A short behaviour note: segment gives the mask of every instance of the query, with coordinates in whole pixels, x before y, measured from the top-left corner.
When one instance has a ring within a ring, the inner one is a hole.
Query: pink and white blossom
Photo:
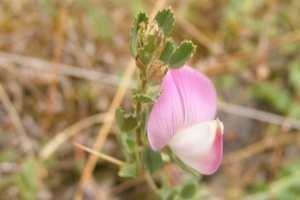
[[[223,130],[223,124],[218,120],[213,120],[216,114],[217,108],[217,97],[215,88],[209,78],[203,74],[186,65],[181,68],[169,70],[164,78],[161,86],[164,90],[163,94],[158,99],[151,111],[149,118],[147,131],[149,142],[153,150],[157,151],[168,145],[175,155],[179,158],[186,164],[195,170],[203,174],[212,174],[217,170],[221,162],[223,149],[223,142],[222,138]]]

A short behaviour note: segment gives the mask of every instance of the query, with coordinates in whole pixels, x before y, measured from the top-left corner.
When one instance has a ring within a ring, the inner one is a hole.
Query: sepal
[[[115,112],[115,120],[118,126],[122,132],[127,132],[132,130],[138,125],[138,121],[137,118],[132,115],[126,114],[122,107],[118,107]]]

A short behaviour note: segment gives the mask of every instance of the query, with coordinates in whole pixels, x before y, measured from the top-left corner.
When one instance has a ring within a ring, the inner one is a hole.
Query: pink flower
[[[149,142],[153,150],[158,151],[167,144],[177,157],[193,169],[203,174],[212,174],[217,170],[221,162],[223,149],[223,142],[222,138],[223,130],[223,123],[218,120],[213,120],[216,114],[217,108],[217,97],[215,89],[208,77],[186,65],[181,68],[169,71],[164,78],[162,84],[164,91],[152,108],[148,123],[148,136]]]

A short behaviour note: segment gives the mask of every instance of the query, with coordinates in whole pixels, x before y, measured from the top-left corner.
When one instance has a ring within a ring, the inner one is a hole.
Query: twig
[[[267,138],[261,140],[244,148],[241,149],[234,152],[228,153],[224,155],[222,161],[222,165],[247,159],[247,158],[259,153],[260,152],[270,148],[273,147],[276,142],[277,141],[273,138],[271,138],[267,137]],[[300,140],[299,133],[298,135],[299,132],[294,133],[296,134],[290,134],[285,136],[282,141],[282,145],[295,142]]]
[[[0,84],[0,99],[2,99],[3,104],[15,126],[16,130],[19,134],[19,139],[20,143],[24,149],[25,153],[28,153],[28,158],[30,158],[34,164],[35,168],[34,170],[36,170],[38,175],[38,180],[39,184],[44,185],[41,179],[43,175],[43,171],[40,166],[36,157],[33,146],[27,133],[19,116],[15,108],[9,98],[1,83]]]
[[[55,45],[53,60],[53,65],[52,78],[48,89],[47,108],[46,123],[46,127],[47,127],[51,124],[53,117],[53,111],[55,100],[54,96],[55,97],[57,82],[57,73],[62,52],[63,36],[64,36],[65,22],[67,18],[68,14],[68,7],[72,2],[72,0],[66,0],[64,3],[63,7],[61,8],[58,20],[58,26],[56,35],[55,40],[55,42],[54,47]]]
[[[10,100],[8,96],[1,83],[0,84],[0,98],[1,98],[5,108],[14,124],[15,128],[19,135],[20,143],[23,147],[25,152],[27,153],[28,152],[31,158],[35,159],[33,148],[27,133],[17,112],[14,106]]]
[[[115,109],[120,105],[124,97],[126,90],[133,75],[135,71],[134,59],[131,59],[126,69],[124,76],[116,93],[109,108],[108,113],[109,116],[114,116]],[[113,124],[113,120],[109,117],[110,118],[106,117],[104,121],[103,125],[100,129],[93,148],[96,151],[101,151],[103,145],[106,139]],[[91,176],[98,158],[94,155],[92,153],[89,157],[87,162],[83,170],[79,184],[80,188],[89,180]],[[82,198],[81,190],[77,190],[77,192],[74,199],[77,200],[83,199]]]
[[[39,159],[40,161],[44,161],[48,159],[58,148],[70,138],[84,129],[92,126],[96,124],[101,123],[103,122],[106,116],[106,114],[99,114],[91,116],[90,116],[83,119],[73,124],[64,130],[56,134],[43,148],[40,152],[39,155]]]
[[[241,106],[219,101],[218,105],[218,109],[222,111],[230,113],[248,118],[254,119],[283,126],[293,128],[300,130],[300,121],[292,118],[288,118],[278,115],[258,110]]]
[[[59,74],[67,76],[70,76],[83,79],[87,79],[87,80],[100,82],[111,85],[116,86],[120,85],[121,79],[121,78],[117,76],[96,71],[95,70],[85,69],[69,65],[63,64],[59,64],[58,71]],[[0,52],[0,57],[2,60],[6,60],[13,61],[19,65],[35,69],[40,71],[51,72],[51,68],[53,65],[53,63],[48,61],[42,60],[37,58],[33,58],[15,54],[12,54],[4,52]],[[129,87],[134,88],[132,87],[136,87],[136,81],[132,80],[130,80]]]
[[[84,150],[101,158],[109,162],[119,166],[120,167],[124,166],[126,163],[113,157],[107,155],[99,152],[87,147],[75,142],[73,142],[74,145]]]
[[[127,88],[128,88],[130,81],[134,74],[136,68],[134,59],[131,59],[126,69],[125,73],[121,82],[113,99],[108,111],[109,114],[113,115],[115,111],[115,110],[121,103],[124,97]],[[84,168],[79,182],[79,186],[74,198],[76,200],[81,200],[82,198],[82,193],[81,189],[87,181],[91,178],[92,174],[93,171],[97,161],[97,157],[95,155],[91,154],[89,157],[87,162]],[[99,132],[97,137],[93,148],[94,150],[99,152],[102,148],[105,141],[113,124],[113,122],[109,120],[105,120],[105,121]],[[151,14],[151,18],[153,18],[157,12],[159,10],[163,7],[166,2],[166,0],[157,0],[154,8]]]
[[[134,179],[129,179],[111,188],[110,189],[110,193],[116,195],[121,193],[122,192],[127,190],[128,189],[138,185],[144,182],[145,181],[144,178],[140,177],[138,177]]]
[[[146,182],[150,188],[151,188],[154,193],[157,193],[158,189],[152,178],[148,172],[146,172],[144,177],[145,177]]]

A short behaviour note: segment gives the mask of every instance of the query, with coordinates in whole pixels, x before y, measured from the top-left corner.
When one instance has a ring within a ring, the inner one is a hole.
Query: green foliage
[[[132,115],[126,114],[125,115],[125,111],[121,108],[123,107],[118,107],[115,112],[115,119],[118,126],[122,132],[125,132],[133,130],[138,124],[137,118]]]
[[[292,118],[300,119],[300,105],[298,101],[293,102],[290,106],[290,110],[289,108],[290,112],[289,110],[288,116]]]
[[[124,134],[123,134],[119,137],[121,137],[121,141],[122,145],[126,150],[129,153],[133,153],[135,151],[136,145],[136,141],[131,137],[129,137],[126,133]]]
[[[152,175],[152,174],[160,169],[162,165],[162,161],[161,154],[158,152],[153,151],[153,150],[148,147],[147,147],[142,150],[142,158],[144,165],[148,172]]]
[[[300,174],[300,160],[298,159],[288,164],[283,164],[280,169],[279,177],[273,182],[270,184],[266,181],[258,183],[257,182],[253,183],[254,187],[254,190],[252,190],[249,199],[252,197],[251,199],[267,199],[271,197],[276,200],[295,199],[300,196],[300,182],[299,178]]]
[[[192,55],[194,52],[196,48],[196,46],[190,41],[183,41],[170,56],[168,60],[168,64],[170,65],[170,68],[179,68],[183,66],[188,60]]]
[[[192,199],[196,200],[200,199],[203,199],[203,195],[199,195],[199,193],[201,189],[201,187],[199,183],[200,176],[196,176],[192,175],[185,179],[181,185],[176,187],[172,187],[167,183],[167,179],[163,178],[162,182],[162,186],[157,193],[158,196],[160,200],[173,200]]]
[[[90,20],[95,30],[99,37],[105,40],[111,39],[113,37],[113,33],[110,27],[109,26],[109,21],[106,15],[105,15],[99,10],[92,5],[88,7],[87,13]]]
[[[178,189],[174,187],[170,187],[167,183],[166,177],[165,179],[164,177],[162,181],[162,185],[161,187],[158,191],[157,194],[160,200],[174,200],[176,197],[178,193]]]
[[[300,174],[300,160],[298,159],[291,163],[284,165],[281,169],[281,175],[276,181],[271,184],[269,189],[271,193],[272,196],[277,197],[275,198],[279,200],[292,199],[298,199],[296,198],[300,196],[300,178],[299,180]]]
[[[20,173],[16,173],[14,176],[14,181],[20,192],[21,196],[25,199],[32,199],[36,196],[38,192],[41,188],[41,186],[39,182],[38,171],[36,168],[34,161],[30,160],[31,159],[26,159],[22,164],[22,172]]]
[[[272,106],[280,112],[285,113],[288,109],[290,105],[291,102],[291,98],[287,89],[285,88],[281,88],[274,84],[267,82],[261,82],[256,84],[255,84],[253,88],[254,95],[260,98],[262,98],[269,102]]]
[[[121,177],[134,178],[136,177],[136,173],[137,167],[135,163],[131,164],[127,164],[120,169],[118,173],[119,176]]]
[[[136,92],[138,91],[133,90],[133,94],[132,99],[139,102],[149,103],[153,103],[156,102],[160,95],[162,94],[163,90],[158,90],[152,93],[147,94],[141,93]]]
[[[216,83],[219,87],[229,90],[227,89],[232,89],[236,86],[237,82],[237,79],[234,74],[230,73],[226,73],[226,74],[221,75],[217,77],[216,82]]]
[[[300,75],[300,58],[295,59],[291,64],[290,63],[288,78],[289,82],[296,92],[297,92],[299,98],[300,96],[300,77],[299,79]]]
[[[6,151],[1,152],[0,157],[0,162],[9,161],[15,160],[19,155],[16,149],[14,148],[8,148],[10,149],[6,149]],[[0,134],[1,136],[1,131]],[[0,140],[1,142],[1,138]]]
[[[44,0],[40,0],[38,1],[41,6],[42,6],[44,11],[46,11],[52,15],[55,16],[58,14],[58,8],[59,7],[55,6],[53,1]]]
[[[170,8],[166,9],[164,9],[158,12],[154,19],[155,20],[156,20],[159,26],[163,31],[164,33],[164,37],[167,37],[172,28],[173,28],[175,19],[174,15]]]
[[[130,162],[136,163],[139,162],[139,157],[138,153],[136,149],[137,146],[136,141],[132,136],[132,135],[128,133],[125,133],[120,135],[120,138],[123,149],[125,150],[127,154],[124,154],[130,157],[128,158],[130,159],[126,159]]]
[[[187,181],[186,180],[182,187],[179,193],[179,196],[183,199],[190,199],[195,196],[198,191],[197,183],[192,179],[191,179]]]
[[[174,42],[171,38],[167,38],[169,39],[167,40],[164,48],[159,58],[159,60],[163,61],[165,65],[166,65],[171,55],[174,51],[175,45],[174,47]]]
[[[146,132],[147,128],[147,124],[150,112],[150,106],[145,106],[142,113],[142,116],[141,129],[144,136],[144,137],[148,136],[146,134],[147,130]],[[147,141],[147,138],[144,140]]]
[[[130,37],[130,47],[131,53],[133,58],[135,58],[137,53],[136,50],[137,38],[138,32],[140,28],[140,23],[143,22],[148,22],[149,17],[147,16],[145,12],[140,11],[135,18],[133,23],[132,25]]]

